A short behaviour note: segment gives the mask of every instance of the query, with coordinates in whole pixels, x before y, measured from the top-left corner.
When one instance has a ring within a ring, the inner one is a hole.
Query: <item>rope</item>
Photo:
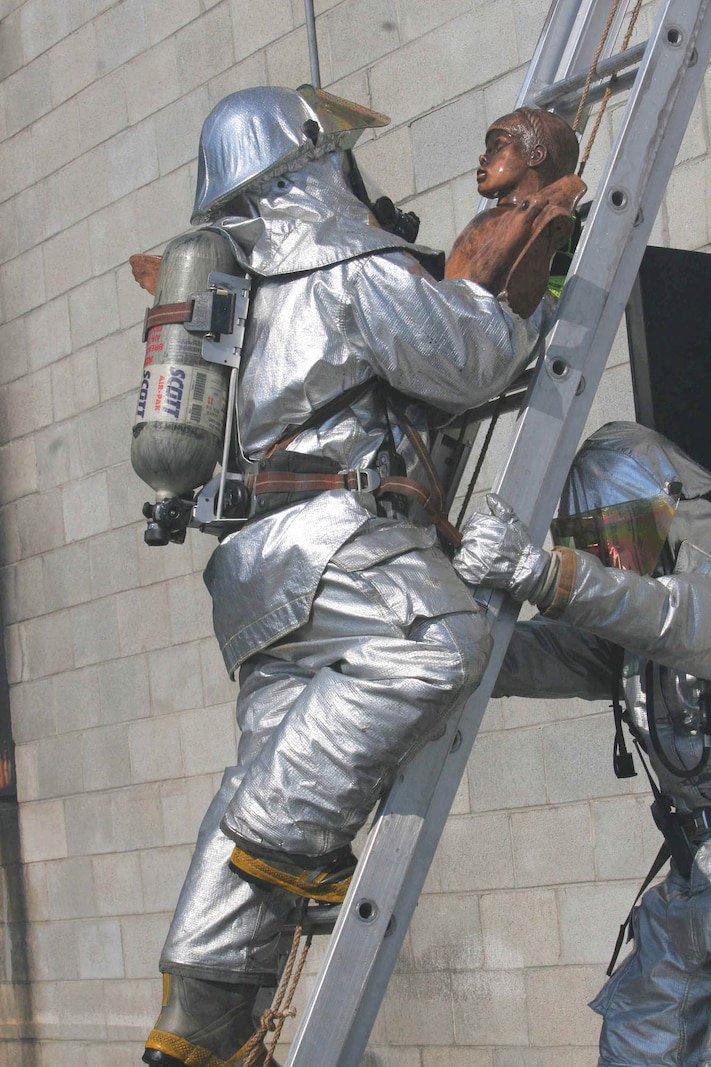
[[[463,500],[455,525],[458,529],[463,521],[472,496],[488,450],[503,404],[505,398],[503,394],[498,398],[497,404],[493,412],[482,447],[478,456],[476,465]]]
[[[596,71],[598,62],[608,36],[615,15],[621,0],[614,0],[608,19],[590,67],[577,112],[572,126],[573,130],[577,129]],[[582,176],[608,103],[618,75],[613,74],[601,102],[594,127],[589,138],[578,169],[578,176]],[[640,12],[643,0],[637,0],[624,39],[621,50],[625,51],[628,46]]]
[[[294,973],[294,965],[302,932],[302,926],[298,925],[295,930],[290,951],[278,989],[271,1007],[264,1011],[260,1020],[260,1025],[245,1047],[246,1051],[241,1067],[254,1067],[258,1062],[263,1050],[263,1041],[268,1031],[275,1034],[267,1049],[265,1058],[260,1067],[267,1067],[271,1062],[287,1018],[296,1016],[297,1011],[291,1005],[301,976],[312,941],[312,933],[308,935],[302,949],[298,964]]]
[[[615,16],[621,0],[614,0],[613,6],[611,10],[596,51],[590,66],[578,109],[572,125],[573,130],[577,131],[578,126],[596,70],[597,64],[609,34],[611,26]]]

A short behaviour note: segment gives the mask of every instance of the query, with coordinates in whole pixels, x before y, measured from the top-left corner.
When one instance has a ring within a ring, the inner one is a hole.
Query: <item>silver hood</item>
[[[262,179],[239,197],[235,205],[241,214],[220,217],[214,224],[230,237],[238,263],[251,273],[267,277],[315,270],[369,254],[397,249],[411,252],[434,274],[443,267],[442,254],[428,248],[413,245],[381,228],[369,210],[351,191],[344,151],[334,150],[301,166],[287,175]]]
[[[575,457],[561,497],[559,515],[568,516],[619,503],[668,494],[669,482],[681,482],[681,501],[688,501],[700,498],[711,492],[711,474],[665,437],[639,424],[631,422],[613,422],[605,425],[588,438]]]

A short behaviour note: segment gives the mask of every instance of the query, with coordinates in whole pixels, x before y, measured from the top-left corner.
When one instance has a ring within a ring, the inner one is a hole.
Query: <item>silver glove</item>
[[[461,577],[470,584],[507,590],[515,600],[537,603],[546,596],[555,577],[551,554],[533,544],[527,529],[511,507],[496,494],[487,494],[486,499],[491,515],[477,513],[469,518],[462,529],[463,539],[452,563]]]

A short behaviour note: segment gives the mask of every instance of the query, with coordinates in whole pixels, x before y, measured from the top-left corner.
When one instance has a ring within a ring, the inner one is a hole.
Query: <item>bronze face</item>
[[[540,183],[537,175],[530,173],[544,158],[544,150],[537,146],[532,154],[521,139],[520,128],[504,119],[491,126],[487,132],[485,152],[479,157],[479,167],[477,171],[477,185],[480,194],[491,199],[495,198],[504,203],[515,203],[519,197],[537,189]]]

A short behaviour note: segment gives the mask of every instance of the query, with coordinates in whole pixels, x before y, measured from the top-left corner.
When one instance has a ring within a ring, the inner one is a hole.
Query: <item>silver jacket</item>
[[[617,499],[632,499],[660,491],[671,478],[681,480],[683,489],[667,542],[673,573],[652,577],[605,567],[592,555],[577,551],[577,570],[573,595],[559,620],[537,618],[517,625],[494,694],[610,700],[616,676],[622,666],[624,694],[634,724],[644,743],[663,790],[680,810],[689,810],[711,802],[711,764],[693,777],[671,774],[656,752],[649,734],[645,688],[647,660],[656,663],[653,692],[662,747],[673,764],[693,769],[703,751],[696,705],[698,679],[711,679],[711,502],[704,498],[711,490],[711,475],[662,438],[635,424],[612,424],[600,431],[570,475],[561,506],[571,512],[599,505],[599,497],[592,497],[589,486],[597,479],[608,488],[614,484],[620,491]],[[595,439],[606,446],[595,449]]]
[[[261,181],[237,201],[241,215],[222,218],[217,225],[231,239],[239,263],[257,278],[245,339],[237,406],[239,441],[246,465],[258,461],[288,432],[298,431],[287,447],[296,452],[333,459],[344,469],[369,467],[389,433],[406,463],[408,476],[428,484],[402,431],[388,392],[375,384],[382,381],[403,396],[399,401],[426,442],[432,415],[441,422],[498,394],[530,361],[545,324],[546,304],[525,322],[480,286],[464,280],[436,281],[423,264],[432,254],[378,228],[347,185],[342,152],[334,151],[290,174]],[[230,674],[248,657],[306,622],[320,577],[333,554],[374,516],[373,496],[339,489],[265,517],[228,538],[214,553],[204,576],[214,602],[215,630]],[[314,428],[299,433],[297,428],[322,406],[367,379],[374,384],[364,395]]]

